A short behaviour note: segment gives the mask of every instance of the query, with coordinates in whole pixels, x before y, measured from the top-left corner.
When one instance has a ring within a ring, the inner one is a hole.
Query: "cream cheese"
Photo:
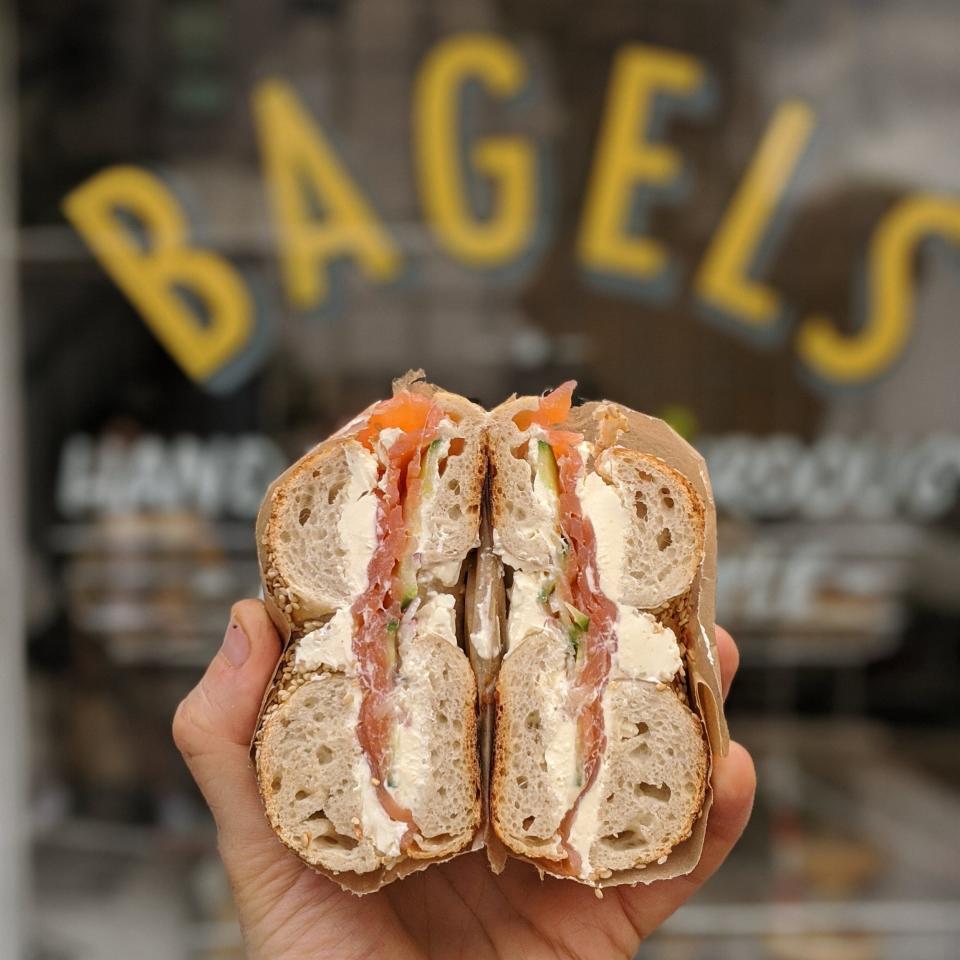
[[[433,773],[428,738],[423,734],[426,718],[411,716],[409,725],[398,725],[395,729],[393,763],[391,770],[391,782],[396,784],[390,791],[401,805],[409,809],[417,806],[423,790],[431,783]]]
[[[498,529],[494,527],[493,534],[493,551],[505,564],[515,569],[520,569],[522,566],[522,561],[518,558],[504,546],[500,537]]]
[[[462,567],[462,559],[455,559],[451,561],[430,563],[421,567],[419,579],[423,581],[433,581],[442,586],[450,587],[455,585],[459,580]]]
[[[559,511],[557,494],[542,478],[538,471],[534,478],[533,490],[535,496],[539,502],[545,513],[551,517],[555,523]]]
[[[387,787],[401,805],[411,810],[417,807],[424,791],[433,781],[429,739],[425,732],[430,728],[432,717],[426,715],[425,708],[429,701],[423,689],[418,692],[406,687],[402,694],[403,700],[401,713],[405,714],[405,721],[397,724],[394,728],[392,736],[392,760]]]
[[[297,645],[294,664],[301,671],[317,670],[324,666],[347,673],[354,673],[355,660],[352,648],[353,618],[349,608],[340,608],[328,622],[321,627],[306,634]]]
[[[568,843],[579,855],[581,861],[580,878],[588,878],[593,869],[589,857],[593,844],[597,837],[600,805],[603,798],[605,770],[604,762],[601,760],[601,767],[593,783],[581,800],[571,827],[568,839]]]
[[[364,837],[368,838],[382,855],[395,857],[400,855],[400,844],[408,826],[404,822],[394,821],[384,810],[373,782],[372,772],[365,754],[360,749],[353,766],[353,777],[357,787],[360,807],[359,816],[360,824]],[[356,688],[347,705],[347,714],[344,718],[344,723],[348,729],[356,730],[361,700],[360,688]]]
[[[713,667],[717,667],[712,649],[712,645],[705,628],[702,623],[700,626],[700,634],[704,644],[708,660]]]
[[[592,784],[582,798],[571,826],[568,838],[569,845],[577,852],[581,861],[580,878],[587,878],[593,870],[589,857],[594,842],[597,838],[599,822],[600,806],[606,792],[606,781],[607,766],[605,758],[601,758],[600,765]],[[608,730],[613,729],[614,720],[607,696],[604,696],[604,728]]]
[[[443,417],[439,422],[437,426],[438,435],[440,439],[448,441],[456,435],[458,429],[456,424],[447,417]]]
[[[436,467],[429,478],[425,475],[420,478],[429,486],[430,492],[424,496],[422,502],[426,503],[436,495],[439,484],[437,482],[439,475],[439,463],[448,456],[451,440],[455,438],[458,432],[457,427],[449,418],[443,418],[437,425],[437,439],[439,443],[436,449],[436,455],[430,459],[435,463]]]
[[[455,597],[451,594],[439,593],[429,595],[416,611],[417,633],[422,634],[430,633],[438,635],[457,647]]]
[[[368,567],[377,545],[377,522],[378,500],[374,492],[377,483],[378,469],[376,458],[359,443],[352,441],[344,445],[350,473],[350,478],[337,526],[341,544],[346,552],[343,571],[349,593],[353,597],[359,596],[366,588],[368,583]]]
[[[526,573],[517,569],[513,576],[513,582],[509,592],[510,607],[507,622],[507,655],[513,650],[531,633],[543,630],[552,618],[539,597],[548,579],[547,574]]]
[[[565,810],[572,806],[580,790],[577,742],[578,736],[576,719],[568,714],[564,706],[567,698],[568,683],[564,672],[559,671],[544,680],[545,695],[541,707],[541,721],[543,725],[544,755],[548,773],[559,806]]]
[[[547,483],[542,479],[539,467],[539,441],[548,442],[548,434],[540,425],[533,424],[529,429],[529,441],[527,447],[527,459],[532,471],[533,479],[533,492],[543,511],[556,522],[559,515],[558,493]]]
[[[477,604],[476,610],[478,618],[476,625],[470,634],[470,643],[477,656],[483,659],[493,659],[500,651],[499,639],[495,630],[496,616],[491,610],[493,599],[493,585],[492,581],[487,584],[483,597]]]
[[[577,493],[583,514],[592,524],[596,541],[596,563],[600,581],[599,588],[609,600],[617,601],[621,595],[622,576],[626,558],[627,533],[631,526],[631,518],[621,499],[618,488],[606,483],[598,473],[589,473],[577,482]]]
[[[670,682],[681,668],[682,662],[676,636],[672,629],[659,623],[654,617],[631,606],[617,603],[618,614],[616,628],[618,641],[614,673],[625,677],[656,682]]]
[[[389,427],[381,430],[378,435],[376,445],[381,462],[386,463],[388,452],[393,445],[404,433],[403,429],[396,427]]]
[[[372,774],[366,756],[361,754],[354,765],[354,776],[359,788],[360,802],[360,820],[364,835],[372,841],[376,849],[383,855],[395,857],[400,856],[400,845],[407,828],[407,823],[392,820],[387,814],[380,801],[375,787],[372,782]]]

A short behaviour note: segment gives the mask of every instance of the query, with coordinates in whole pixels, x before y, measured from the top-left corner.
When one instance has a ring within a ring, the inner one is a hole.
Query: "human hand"
[[[465,854],[389,885],[380,892],[358,898],[311,870],[281,844],[267,821],[259,797],[249,747],[262,697],[280,653],[280,640],[261,602],[246,600],[234,605],[224,643],[199,683],[180,704],[173,723],[174,738],[213,813],[218,828],[219,848],[233,891],[248,956],[252,960],[364,960],[383,956],[398,960],[444,960],[448,958],[550,960],[557,958],[631,958],[644,938],[690,897],[723,861],[747,824],[753,801],[755,778],[752,762],[745,748],[733,742],[728,757],[714,760],[714,800],[701,861],[690,875],[645,886],[608,888],[599,900],[592,888],[548,877],[541,881],[534,867],[512,859],[499,877],[488,868],[485,851]],[[717,640],[725,696],[738,666],[738,653],[730,635],[718,627]]]

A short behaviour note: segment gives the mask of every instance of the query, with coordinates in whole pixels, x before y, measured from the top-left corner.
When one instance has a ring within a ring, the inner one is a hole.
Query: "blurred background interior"
[[[0,416],[4,629],[1,868],[10,951],[42,960],[239,958],[239,939],[209,817],[168,736],[172,710],[219,645],[231,601],[258,592],[252,524],[265,484],[294,457],[377,396],[408,366],[487,404],[575,377],[583,397],[607,396],[668,419],[708,456],[720,515],[719,618],[740,641],[743,665],[728,706],[733,732],[755,752],[761,786],[751,827],[718,878],[644,946],[644,958],[915,959],[960,957],[960,340],[956,305],[960,300],[960,4],[947,0],[292,0],[18,0],[0,20],[5,89],[0,118]],[[29,793],[27,822],[8,813],[19,785]],[[17,839],[27,843],[26,880],[15,880]],[[25,911],[8,893],[27,886]]]

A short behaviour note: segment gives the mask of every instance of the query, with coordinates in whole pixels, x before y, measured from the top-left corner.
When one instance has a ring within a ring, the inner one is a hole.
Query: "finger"
[[[200,681],[180,704],[174,717],[173,734],[176,743],[215,815],[229,803],[235,789],[253,779],[248,750],[265,688],[273,673],[280,651],[279,639],[262,603],[247,599],[234,605],[222,644]]]
[[[749,820],[753,805],[756,786],[756,776],[752,756],[739,742],[731,741],[729,754],[723,758],[714,758],[713,789],[713,804],[708,816],[707,832],[702,855],[695,871],[683,880],[689,883],[700,885],[719,867],[743,832]]]
[[[730,633],[722,627],[717,626],[715,631],[720,667],[723,698],[726,699],[739,666],[740,659],[738,647]]]
[[[246,600],[234,605],[222,645],[200,681],[179,706],[173,722],[173,737],[214,815],[221,840],[221,850],[229,872],[234,864],[254,861],[258,852],[275,857],[278,847],[261,807],[249,748],[264,691],[272,676],[280,651],[280,640],[261,602]]]
[[[332,883],[305,870],[301,861],[281,844],[267,820],[259,794],[249,748],[265,690],[274,673],[281,649],[279,637],[261,601],[246,600],[234,605],[222,645],[200,682],[181,703],[174,720],[174,737],[213,814],[218,829],[219,851],[234,892],[245,940],[251,945],[251,955],[270,956],[282,954],[281,944],[305,936],[304,926],[312,915],[305,907],[338,911],[344,920],[330,929],[342,930],[356,910],[355,903]],[[361,944],[364,929],[355,934]]]
[[[209,665],[202,679],[181,704],[176,716],[174,727],[178,745],[187,754],[208,750],[214,742],[249,746],[264,690],[272,675],[280,652],[279,638],[262,604],[254,600],[244,600],[234,605],[221,647]]]
[[[713,804],[709,812],[704,844],[698,865],[690,874],[653,884],[645,889],[629,890],[617,887],[623,906],[634,927],[642,937],[657,927],[698,889],[721,865],[745,829],[752,810],[756,784],[753,761],[746,749],[738,743],[731,742],[728,756],[714,759],[713,790]]]

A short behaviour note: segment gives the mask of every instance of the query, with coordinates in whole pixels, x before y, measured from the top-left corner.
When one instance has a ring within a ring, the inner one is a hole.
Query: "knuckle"
[[[185,757],[195,752],[196,742],[196,736],[198,728],[196,721],[194,699],[194,693],[190,692],[179,704],[174,714],[172,725],[172,734],[175,745]]]

